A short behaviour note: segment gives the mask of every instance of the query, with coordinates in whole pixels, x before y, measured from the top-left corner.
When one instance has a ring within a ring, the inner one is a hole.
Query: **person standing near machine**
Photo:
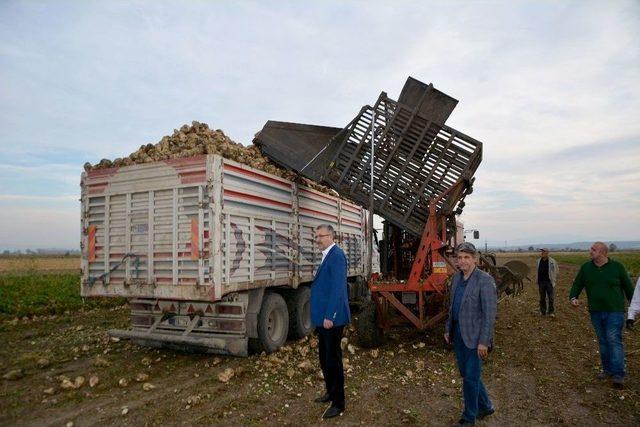
[[[458,367],[463,380],[464,412],[456,425],[473,425],[477,419],[481,419],[494,413],[495,409],[489,398],[481,377],[482,360],[486,358],[492,345],[497,309],[497,297],[495,281],[490,275],[476,267],[477,250],[473,244],[465,242],[457,247],[457,263],[460,270],[453,276],[449,313],[445,328],[444,340],[448,343],[453,342]]]
[[[322,260],[314,278],[311,289],[311,319],[319,338],[319,359],[325,383],[326,393],[314,400],[318,403],[324,403],[331,402],[331,406],[326,409],[323,415],[324,419],[332,418],[341,414],[345,410],[344,373],[342,358],[341,342],[344,326],[350,322],[351,318],[348,300],[347,277],[347,259],[342,249],[335,244],[335,231],[331,225],[323,224],[316,227],[315,243],[322,252]]]
[[[569,296],[571,305],[577,308],[580,304],[579,297],[583,289],[586,289],[589,313],[598,341],[602,370],[597,377],[602,380],[610,378],[614,387],[619,389],[624,387],[625,365],[624,347],[622,333],[625,322],[625,298],[631,301],[634,290],[629,276],[624,266],[620,263],[608,257],[608,246],[602,242],[595,242],[591,247],[589,253],[591,260],[582,265],[573,283]]]

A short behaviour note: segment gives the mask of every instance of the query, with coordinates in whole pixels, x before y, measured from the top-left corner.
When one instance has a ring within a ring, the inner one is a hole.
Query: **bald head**
[[[589,253],[590,257],[596,265],[600,266],[605,264],[608,260],[608,246],[603,242],[598,241],[598,242],[593,243],[590,249]]]
[[[594,247],[595,245],[598,249],[600,251],[606,255],[608,254],[608,246],[603,242],[598,241],[593,244]]]

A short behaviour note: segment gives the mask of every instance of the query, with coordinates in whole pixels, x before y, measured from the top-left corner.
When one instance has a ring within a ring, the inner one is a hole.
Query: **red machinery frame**
[[[437,206],[447,195],[449,200],[457,201],[464,193],[469,183],[466,179],[461,179],[440,195],[430,200],[428,207],[429,215],[423,231],[420,243],[414,259],[409,277],[406,282],[394,281],[378,281],[376,277],[372,277],[369,283],[372,299],[376,304],[378,326],[386,329],[390,327],[391,323],[387,312],[390,304],[418,329],[423,330],[431,327],[443,320],[447,314],[446,304],[442,304],[441,310],[435,316],[427,317],[425,307],[426,294],[435,294],[441,297],[443,303],[446,299],[448,287],[447,283],[456,270],[452,262],[444,253],[448,246],[447,225],[447,215],[437,212]],[[418,315],[417,316],[395,296],[392,292],[417,292]],[[425,275],[425,268],[428,264],[432,267],[430,274]]]

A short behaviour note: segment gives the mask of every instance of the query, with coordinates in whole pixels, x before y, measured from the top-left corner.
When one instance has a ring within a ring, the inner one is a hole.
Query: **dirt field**
[[[274,356],[255,355],[246,359],[185,354],[139,347],[128,342],[108,340],[107,329],[127,326],[127,308],[121,308],[77,312],[29,320],[9,320],[0,325],[0,372],[5,375],[11,372],[21,378],[0,380],[0,425],[111,425],[297,425],[322,424],[323,406],[311,402],[322,389],[314,339],[291,342]],[[498,412],[478,425],[640,425],[640,330],[625,332],[628,377],[625,390],[618,391],[594,378],[599,369],[596,343],[585,306],[575,309],[567,304],[568,287],[577,269],[576,265],[562,264],[557,293],[557,318],[540,317],[537,308],[537,289],[531,284],[526,285],[524,295],[503,300],[499,305],[495,348],[484,370],[484,380]],[[345,350],[348,365],[346,382],[347,410],[341,418],[325,422],[343,425],[446,425],[458,419],[461,409],[461,382],[455,367],[453,352],[444,345],[440,327],[426,335],[408,330],[394,332],[387,343],[376,352],[354,348],[353,354]],[[520,258],[533,265],[535,257]],[[90,385],[91,376],[97,378],[98,384]]]

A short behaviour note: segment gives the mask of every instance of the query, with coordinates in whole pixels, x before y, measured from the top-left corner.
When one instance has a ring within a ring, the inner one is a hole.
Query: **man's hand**
[[[478,344],[477,353],[478,351],[478,356],[482,359],[486,358],[488,354],[488,347],[482,344]]]
[[[627,319],[626,322],[626,327],[628,330],[632,330],[634,325],[635,321],[634,319]]]
[[[333,321],[325,318],[323,322],[323,327],[326,329],[331,329],[333,326]]]
[[[445,332],[444,335],[444,339],[447,344],[450,344],[450,336],[448,332]]]
[[[576,298],[572,298],[571,301],[570,300],[572,306],[577,307],[580,305],[580,301]]]

